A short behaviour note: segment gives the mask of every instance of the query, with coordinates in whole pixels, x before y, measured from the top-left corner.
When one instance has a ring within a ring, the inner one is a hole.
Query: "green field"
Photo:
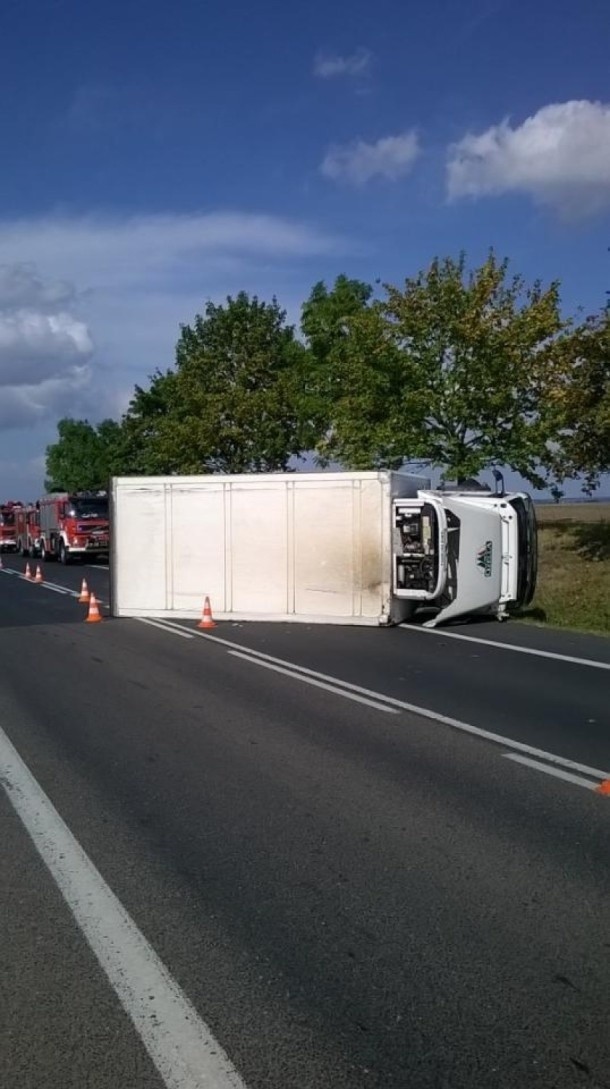
[[[610,502],[604,503],[570,503],[539,505],[537,509],[539,528],[539,568],[538,587],[533,603],[521,618],[525,621],[610,635]]]

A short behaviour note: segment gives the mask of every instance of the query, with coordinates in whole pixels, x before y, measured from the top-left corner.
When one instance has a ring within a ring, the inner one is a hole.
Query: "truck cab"
[[[18,508],[16,512],[15,526],[16,532],[16,551],[23,556],[36,556],[39,533],[39,512],[34,504],[28,504]]]
[[[22,504],[16,501],[10,501],[0,505],[0,552],[14,552],[17,550],[16,534],[16,520],[17,512],[21,509]]]
[[[42,559],[57,559],[65,565],[79,559],[94,559],[107,558],[109,551],[108,497],[105,492],[95,493],[63,493],[46,496],[37,504],[40,520],[40,532],[37,544],[37,550]]]
[[[394,499],[393,536],[393,594],[406,603],[408,620],[428,614],[427,626],[433,627],[440,623],[467,615],[493,615],[501,619],[529,604],[535,592],[537,572],[537,534],[534,504],[526,492],[492,493],[487,487],[457,487],[418,492],[417,499]]]

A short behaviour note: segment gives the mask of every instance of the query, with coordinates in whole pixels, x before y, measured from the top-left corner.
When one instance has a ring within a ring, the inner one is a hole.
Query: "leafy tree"
[[[427,270],[406,281],[403,289],[386,285],[386,297],[369,305],[347,320],[348,331],[331,348],[330,358],[334,379],[331,429],[318,443],[323,456],[336,458],[349,467],[399,466],[407,460],[421,460],[442,467],[446,476],[461,478],[472,476],[490,464],[506,464],[540,487],[553,461],[551,451],[556,423],[547,407],[548,394],[557,385],[557,367],[570,368],[574,345],[574,329],[561,315],[558,284],[554,283],[545,289],[538,282],[528,287],[520,276],[509,276],[507,261],[498,261],[492,252],[482,266],[468,273],[465,258],[434,260]]]
[[[87,421],[64,418],[58,422],[58,441],[48,446],[46,452],[46,465],[47,477],[44,487],[49,491],[82,491],[104,489],[110,476],[116,469],[117,452],[121,429],[118,423],[110,419],[105,420],[96,427]]]
[[[269,304],[241,292],[236,298],[228,297],[225,305],[207,304],[204,315],[198,315],[192,326],[183,325],[176,351],[176,370],[151,386],[152,405],[144,403],[144,395],[138,391],[145,420],[153,417],[156,430],[153,445],[156,457],[172,472],[219,472],[232,473],[283,470],[303,449],[299,405],[299,392],[305,349],[295,338],[294,329],[286,324],[286,316],[275,299]]]
[[[601,314],[591,316],[577,329],[568,345],[569,352],[568,365],[557,368],[557,381],[549,399],[549,412],[553,419],[555,438],[553,449],[553,470],[557,479],[584,476],[584,491],[590,493],[597,487],[602,474],[610,471],[610,310],[606,309]]]
[[[128,410],[120,424],[109,420],[95,428],[87,421],[63,420],[58,424],[59,440],[47,449],[48,488],[79,490],[102,487],[110,474],[155,474],[270,471],[286,469],[291,458],[300,454],[306,429],[302,422],[302,397],[308,352],[298,340],[276,300],[266,303],[243,293],[221,305],[207,303],[204,316],[198,315],[193,326],[183,325],[176,351],[176,368],[153,373],[148,387],[136,386]]]
[[[150,378],[149,388],[136,386],[127,412],[122,420],[118,448],[118,460],[123,474],[164,475],[177,470],[166,439],[171,435],[174,398],[173,394],[176,378],[175,372],[168,370],[164,372],[157,370]]]
[[[108,419],[95,427],[86,420],[60,420],[58,441],[47,448],[48,489],[82,490],[103,487],[111,474],[231,473],[284,470],[303,451],[315,449],[322,463],[335,460],[353,469],[399,467],[409,460],[441,466],[445,476],[465,478],[492,464],[508,465],[538,486],[584,475],[588,491],[610,467],[610,313],[577,323],[562,318],[558,285],[527,284],[492,253],[481,266],[469,272],[464,258],[439,260],[400,287],[385,286],[385,298],[374,300],[372,286],[340,275],[330,289],[317,282],[302,309],[301,328],[306,344],[299,341],[275,298],[270,304],[242,293],[220,305],[208,303],[203,314],[181,329],[174,368],[153,373],[147,387],[136,386],[130,407],[120,423]]]
[[[331,406],[337,399],[340,390],[341,374],[335,366],[337,351],[351,332],[350,321],[365,310],[373,294],[372,286],[364,282],[339,275],[330,291],[323,281],[316,282],[302,308],[301,315],[301,330],[307,342],[309,353],[305,358],[299,393],[299,401],[301,417],[307,430],[308,446],[318,445],[318,452],[322,461],[326,460],[322,449],[325,437],[331,424]]]
[[[348,319],[361,312],[369,304],[373,291],[372,285],[341,275],[336,278],[333,288],[329,291],[323,281],[317,282],[312,289],[308,299],[302,306],[301,319],[301,327],[315,359],[323,363],[328,360],[337,343],[349,335]]]

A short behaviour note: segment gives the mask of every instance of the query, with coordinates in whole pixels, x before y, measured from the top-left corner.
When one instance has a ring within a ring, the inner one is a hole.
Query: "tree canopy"
[[[193,326],[183,325],[176,351],[176,370],[172,393],[172,423],[166,438],[178,463],[189,471],[223,472],[228,473],[277,471],[286,469],[291,458],[299,455],[303,446],[300,430],[299,395],[296,379],[305,349],[296,339],[294,328],[286,323],[286,314],[274,299],[268,304],[241,292],[236,298],[229,297],[225,306],[208,303],[203,316],[197,315]]]
[[[610,471],[610,309],[606,308],[601,314],[591,316],[576,330],[569,346],[568,359],[557,371],[558,377],[549,407],[551,416],[551,433],[553,441],[552,473],[558,481],[579,477],[583,478],[583,491],[590,493],[596,488],[600,475]]]
[[[572,325],[561,316],[558,284],[527,286],[520,276],[509,276],[507,262],[499,262],[492,254],[482,266],[468,273],[464,257],[434,261],[428,269],[405,281],[403,288],[386,285],[385,296],[346,320],[347,330],[331,347],[329,360],[334,396],[331,432],[321,439],[321,452],[349,467],[398,466],[408,460],[424,461],[441,467],[447,476],[468,477],[493,464],[506,464],[539,486],[551,464],[552,421],[546,403],[559,378],[558,368],[571,366]]]
[[[103,420],[97,427],[87,421],[64,418],[58,422],[58,441],[46,448],[46,476],[45,487],[48,492],[71,491],[85,491],[105,489],[111,474],[123,469],[117,456],[122,425],[110,419]]]
[[[558,284],[527,283],[492,253],[479,267],[469,269],[464,255],[439,259],[399,286],[386,285],[377,292],[367,283],[340,275],[330,288],[320,280],[302,306],[300,338],[275,298],[267,303],[243,292],[221,304],[208,302],[192,323],[181,326],[173,367],[155,370],[147,385],[137,386],[122,421],[60,420],[57,441],[46,449],[49,486],[82,490],[102,486],[110,474],[234,473],[285,470],[306,452],[314,452],[323,464],[332,460],[351,469],[394,468],[413,461],[439,467],[448,478],[470,477],[493,465],[509,466],[539,488],[579,476],[590,491],[610,466],[610,318],[607,310],[578,322],[563,315]]]

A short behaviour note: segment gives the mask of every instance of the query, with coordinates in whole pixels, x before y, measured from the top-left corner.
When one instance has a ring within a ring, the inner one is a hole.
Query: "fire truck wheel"
[[[62,565],[67,565],[70,561],[70,557],[68,553],[64,542],[61,540],[59,551],[59,560]]]

